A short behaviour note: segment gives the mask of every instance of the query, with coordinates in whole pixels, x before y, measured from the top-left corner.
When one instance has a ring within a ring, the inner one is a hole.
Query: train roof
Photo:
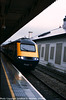
[[[29,38],[21,38],[13,42],[19,42],[25,44],[29,44],[34,45],[36,43]]]

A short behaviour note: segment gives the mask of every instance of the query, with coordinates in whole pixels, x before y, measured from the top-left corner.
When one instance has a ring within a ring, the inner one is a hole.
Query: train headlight
[[[22,59],[24,59],[23,55],[21,58]]]
[[[37,60],[39,60],[38,57]]]
[[[21,59],[20,55],[18,58]]]
[[[36,58],[35,56],[34,60],[38,60],[37,56]]]
[[[34,58],[35,60],[37,59],[35,58]]]
[[[20,59],[24,59],[24,57],[22,56],[17,57]]]

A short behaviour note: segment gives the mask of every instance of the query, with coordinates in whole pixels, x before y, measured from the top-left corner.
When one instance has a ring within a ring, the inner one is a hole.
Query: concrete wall
[[[66,38],[65,37],[61,38],[63,37],[59,38],[56,38],[52,39],[52,38],[45,40],[47,39],[37,40],[36,42],[38,45],[39,50],[40,62],[39,63],[43,65],[45,65],[49,63],[51,63],[54,67],[59,68],[57,69],[64,71],[62,70],[66,70]]]

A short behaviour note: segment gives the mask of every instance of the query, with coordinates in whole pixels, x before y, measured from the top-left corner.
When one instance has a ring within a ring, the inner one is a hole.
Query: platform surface
[[[18,99],[23,100],[46,100],[35,88],[22,74],[14,65],[10,63],[8,59],[2,54],[1,55],[1,63],[6,77],[7,81],[10,91],[12,98],[17,98],[17,100],[20,100]]]

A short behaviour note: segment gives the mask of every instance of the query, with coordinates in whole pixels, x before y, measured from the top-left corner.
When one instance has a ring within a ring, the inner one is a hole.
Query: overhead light
[[[6,29],[5,22],[5,16],[2,21],[2,29]]]
[[[3,27],[1,28],[6,29],[6,26],[4,25],[1,26]]]

